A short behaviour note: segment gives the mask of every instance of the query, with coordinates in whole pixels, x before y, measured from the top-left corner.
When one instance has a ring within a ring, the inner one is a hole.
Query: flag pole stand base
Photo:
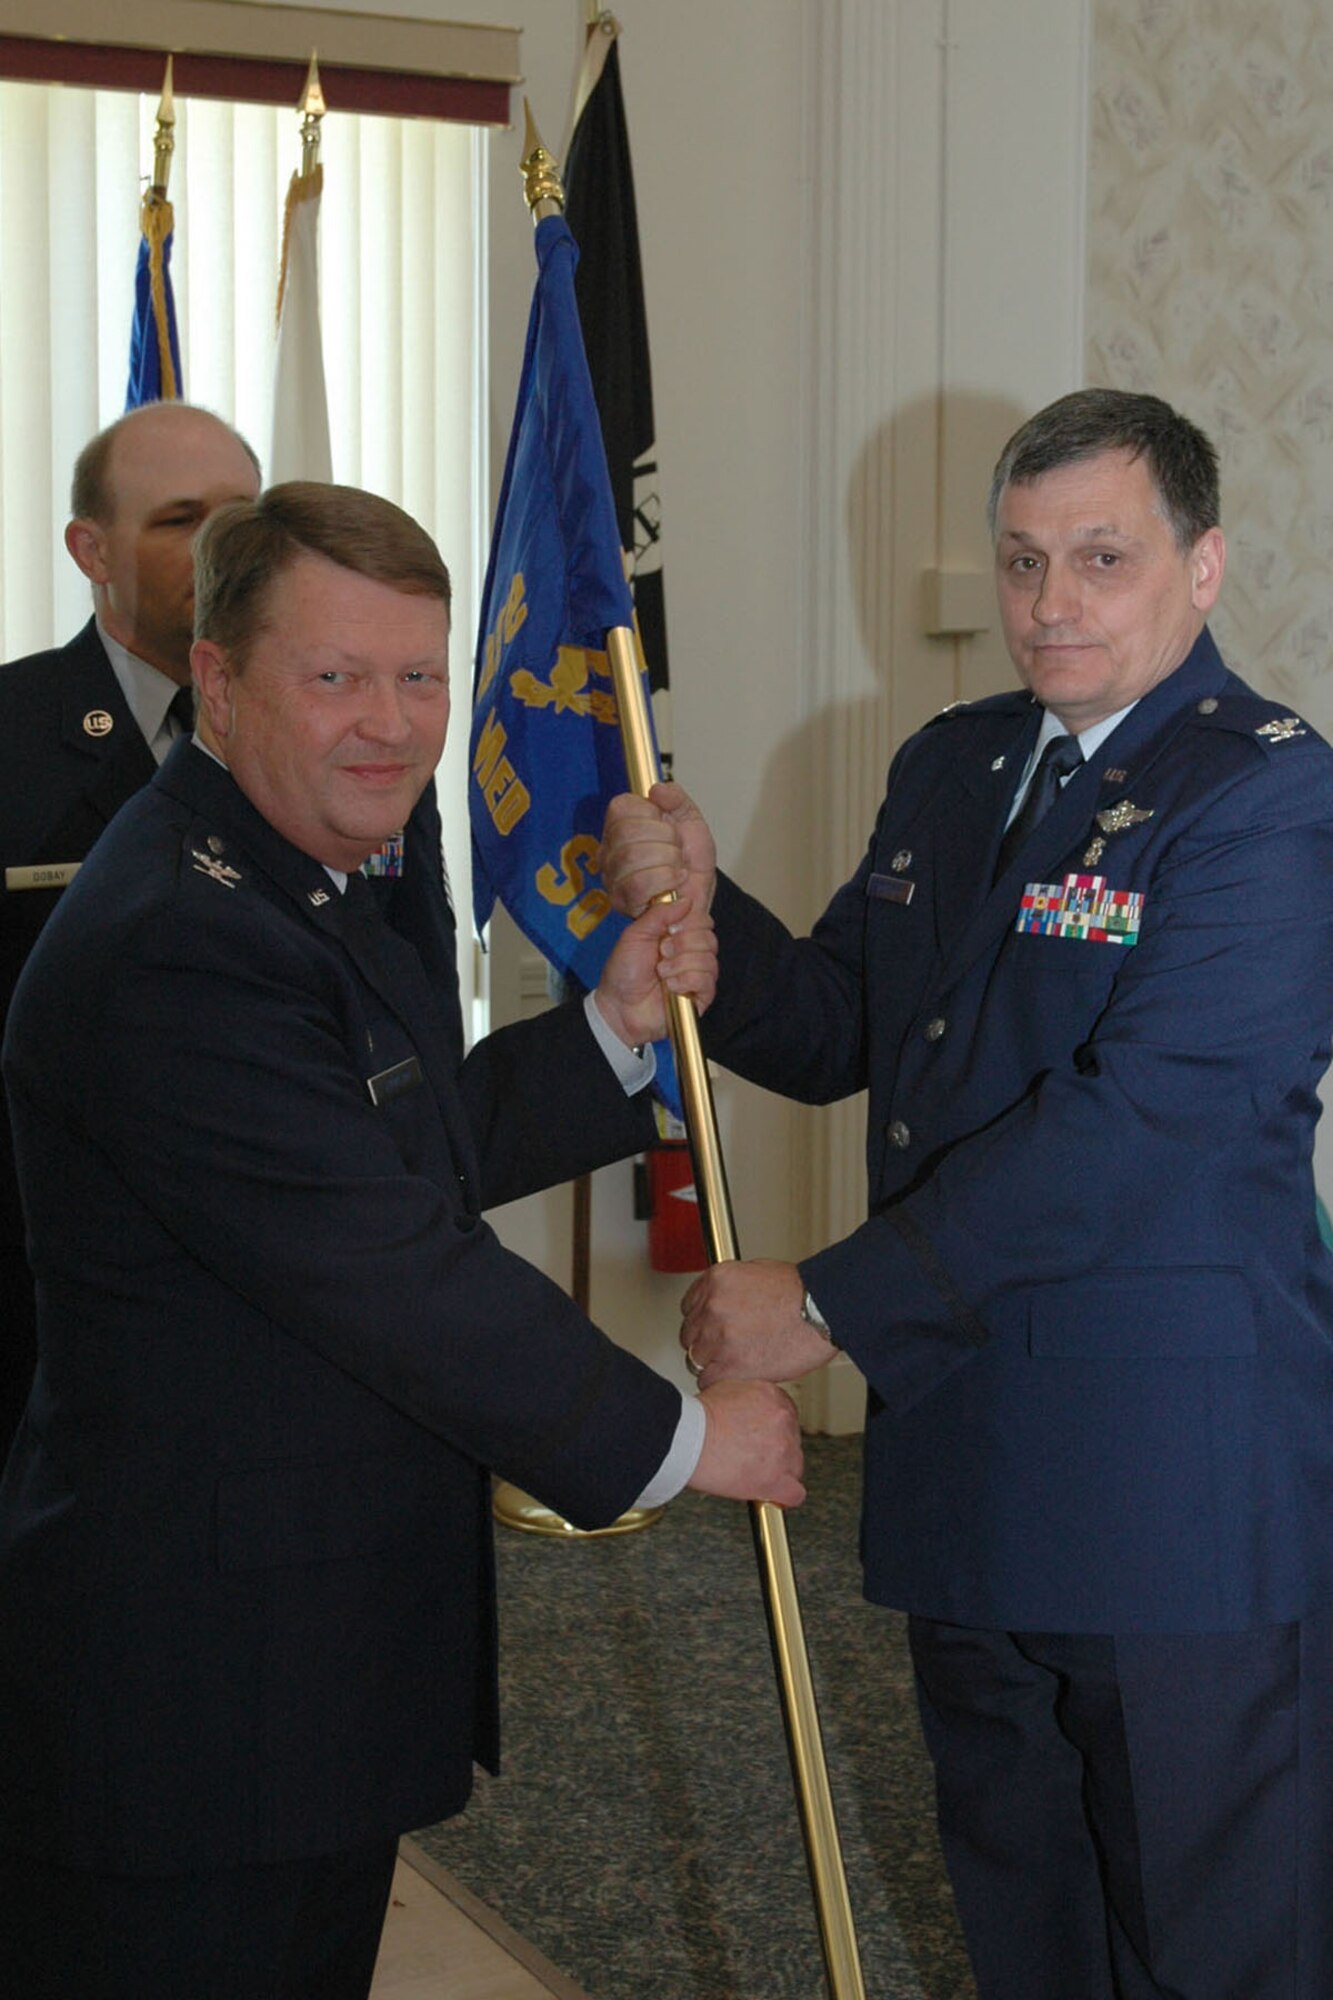
[[[650,1526],[664,1514],[665,1506],[630,1509],[606,1527],[589,1530],[580,1529],[510,1482],[497,1481],[493,1493],[493,1514],[504,1525],[525,1532],[572,1539],[593,1539],[629,1533]]]

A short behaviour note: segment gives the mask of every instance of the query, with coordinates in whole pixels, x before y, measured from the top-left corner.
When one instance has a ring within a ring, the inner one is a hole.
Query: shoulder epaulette
[[[1201,698],[1194,706],[1194,714],[1206,726],[1217,727],[1253,740],[1262,747],[1273,748],[1303,738],[1319,738],[1319,733],[1301,717],[1248,689],[1239,689]]]
[[[983,717],[1007,713],[1020,713],[1031,705],[1033,697],[1024,689],[1015,689],[973,700],[959,700],[948,703],[929,720],[926,727],[961,717]]]

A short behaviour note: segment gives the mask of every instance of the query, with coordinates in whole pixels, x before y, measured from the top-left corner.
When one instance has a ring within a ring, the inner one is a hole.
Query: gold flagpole
[[[302,94],[295,108],[300,118],[301,165],[290,181],[284,208],[274,324],[280,326],[288,273],[290,248],[296,205],[300,202],[319,198],[322,193],[323,179],[319,157],[321,121],[328,111],[318,71],[317,51],[312,51]]]
[[[750,1510],[805,1847],[832,2000],[865,2000],[865,1991],[783,1511],[762,1502]],[[667,992],[668,1013],[710,1264],[735,1260],[739,1254],[712,1093],[693,1004],[688,997]],[[645,798],[658,775],[638,645],[634,631],[624,626],[606,634],[630,789]],[[535,223],[564,209],[558,163],[540,142],[528,110],[524,158],[525,192]]]
[[[174,143],[173,57],[168,54],[154,132],[154,160],[152,180],[143,195],[140,208],[140,230],[149,247],[149,271],[162,400],[174,400],[180,395],[170,343],[166,298],[166,242],[174,226],[174,212],[167,194]]]
[[[531,1532],[575,1538],[593,1538],[633,1531],[656,1522],[664,1508],[633,1508],[606,1529],[580,1531],[512,1482],[500,1481],[495,1488],[492,1507],[497,1519],[507,1526]],[[524,155],[520,163],[526,198],[535,224],[563,210],[563,189],[556,160],[540,143],[526,98]],[[576,1250],[574,1296],[583,1309],[588,1311],[586,1255]],[[576,1189],[576,1203],[589,1200],[590,1181],[585,1176],[583,1190]]]

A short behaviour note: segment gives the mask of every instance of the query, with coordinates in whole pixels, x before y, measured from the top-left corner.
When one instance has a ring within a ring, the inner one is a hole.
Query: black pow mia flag
[[[665,771],[670,770],[670,731],[666,701],[669,678],[662,566],[660,493],[650,363],[633,180],[614,23],[591,29],[585,79],[601,59],[600,71],[577,116],[565,168],[565,215],[580,252],[575,288],[586,353],[603,434],[622,546],[631,556],[631,583],[653,700],[654,721]]]

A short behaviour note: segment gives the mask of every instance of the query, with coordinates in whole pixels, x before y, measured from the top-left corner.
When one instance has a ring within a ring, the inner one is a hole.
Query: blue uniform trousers
[[[1238,1633],[1110,1636],[987,1632],[912,1618],[910,1629],[923,1726],[935,1768],[942,1842],[982,2000],[1326,2000],[1333,1991],[1333,1823],[1329,1719],[1333,1677],[1333,1617]]]

